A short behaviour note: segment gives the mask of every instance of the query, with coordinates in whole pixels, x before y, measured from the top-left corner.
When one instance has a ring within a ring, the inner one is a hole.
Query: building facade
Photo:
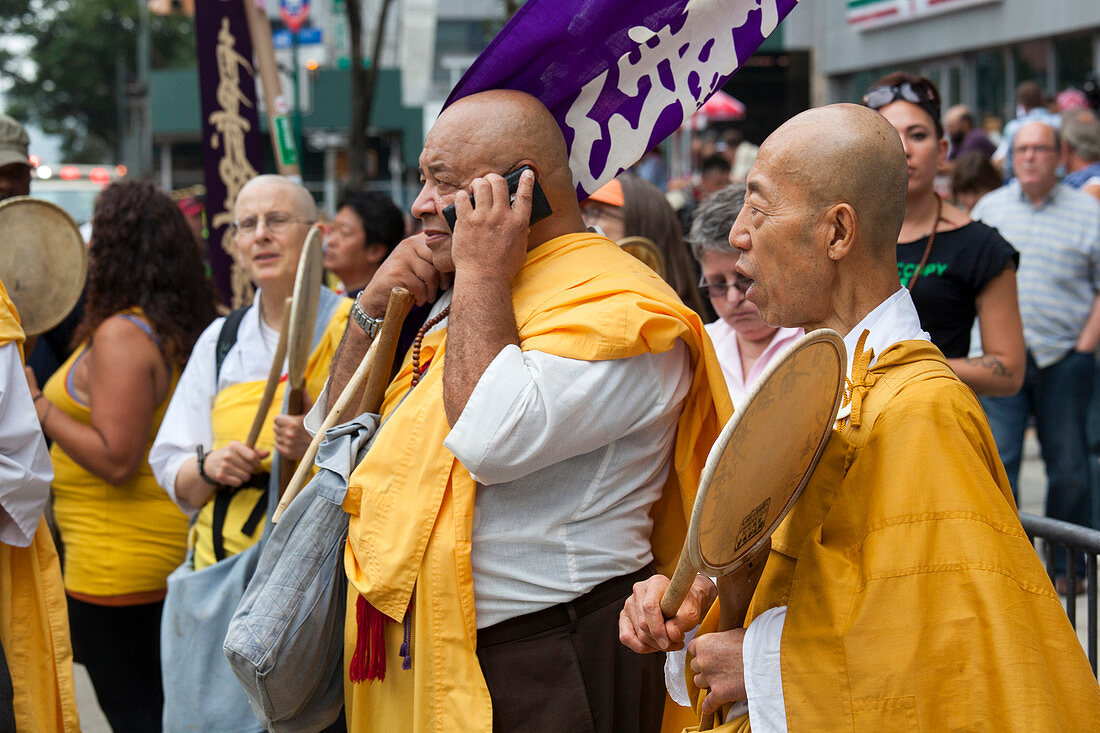
[[[886,72],[900,69],[923,74],[938,83],[946,107],[960,102],[969,105],[981,116],[1007,120],[1015,117],[1015,86],[1028,79],[1038,82],[1050,98],[1069,87],[1079,87],[1090,73],[1100,69],[1100,3],[1095,0],[1061,0],[1049,3],[1032,0],[810,0],[800,3],[785,22],[788,46],[812,48],[815,77],[813,103],[858,101],[871,83]]]

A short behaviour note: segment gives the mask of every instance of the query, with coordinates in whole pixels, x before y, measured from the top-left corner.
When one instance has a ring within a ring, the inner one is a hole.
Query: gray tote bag
[[[343,702],[343,656],[346,580],[342,563],[349,518],[342,508],[350,474],[367,451],[378,426],[378,415],[365,414],[327,431],[315,462],[319,470],[270,531],[256,568],[228,628],[223,649],[229,664],[248,696],[254,714],[271,731],[321,731],[337,719]]]

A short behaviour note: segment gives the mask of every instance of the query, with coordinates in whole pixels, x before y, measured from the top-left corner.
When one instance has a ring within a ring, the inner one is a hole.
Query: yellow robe
[[[66,602],[58,556],[45,520],[41,518],[34,537],[29,547],[16,547],[0,543],[0,638],[12,680],[14,695],[13,704],[17,731],[47,732],[79,730],[73,674],[73,664]],[[21,357],[24,337],[14,305],[0,281],[0,345],[13,341],[18,343]]]
[[[1013,498],[984,414],[973,393],[958,380],[933,344],[908,340],[886,349],[872,369],[853,368],[853,415],[835,432],[804,494],[774,536],[772,551],[748,613],[748,622],[770,607],[788,606],[781,644],[781,671],[789,731],[943,731],[963,729],[1049,731],[1096,730],[1100,717],[1100,688],[1037,555],[1021,527]],[[718,729],[748,731],[746,715]],[[715,603],[700,633],[716,628]]]
[[[349,731],[492,730],[491,702],[476,656],[476,628],[470,552],[475,485],[469,474],[441,444],[450,430],[443,407],[442,380],[446,330],[427,335],[422,343],[421,362],[433,362],[420,383],[396,409],[412,380],[408,357],[388,390],[382,412],[388,417],[371,450],[352,477],[344,505],[350,516],[345,568],[350,581],[345,641],[345,685]],[[606,360],[667,351],[680,338],[689,346],[694,379],[680,416],[671,472],[662,497],[654,507],[653,549],[657,565],[668,573],[676,563],[700,474],[709,449],[732,410],[720,368],[699,319],[654,272],[604,238],[585,233],[559,237],[532,249],[513,285],[513,303],[522,348],[585,360]],[[401,620],[413,599],[412,670],[401,670],[402,624],[386,624],[387,674],[383,682],[350,684],[346,668],[356,642],[356,591],[392,620]]]

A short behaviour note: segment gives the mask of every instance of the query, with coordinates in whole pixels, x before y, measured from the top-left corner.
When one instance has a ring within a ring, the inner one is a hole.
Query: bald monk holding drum
[[[666,622],[658,607],[668,579],[657,575],[636,586],[620,617],[620,641],[639,652],[681,648],[686,633],[704,621],[688,650],[688,688],[705,712],[729,713],[733,702],[747,700],[747,715],[734,712],[720,730],[810,730],[1085,730],[1100,720],[1100,688],[1046,574],[1023,529],[985,417],[972,392],[959,381],[921,328],[909,294],[896,281],[895,243],[904,213],[907,164],[896,134],[881,115],[855,105],[836,105],[807,111],[786,123],[765,142],[748,177],[746,202],[730,234],[730,243],[742,253],[736,270],[754,281],[747,294],[771,326],[836,329],[845,338],[850,386],[833,433],[803,495],[772,537],[772,547],[742,629],[712,633],[719,615],[713,582],[699,575],[678,614]]]

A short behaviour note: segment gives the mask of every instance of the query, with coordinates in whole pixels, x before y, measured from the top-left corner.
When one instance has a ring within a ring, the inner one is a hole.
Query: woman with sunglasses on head
[[[907,159],[909,175],[905,214],[896,251],[901,284],[910,290],[923,327],[962,381],[980,395],[1013,395],[1020,389],[1024,375],[1025,351],[1017,298],[1016,277],[1018,254],[996,230],[968,218],[967,214],[940,198],[933,185],[938,168],[946,156],[947,145],[940,119],[940,95],[929,79],[895,71],[877,81],[862,99],[865,105],[880,112],[898,131]],[[977,316],[983,352],[970,358],[970,333]]]
[[[799,328],[779,328],[766,324],[761,318],[757,306],[746,299],[745,292],[752,282],[734,270],[740,253],[728,243],[729,233],[737,216],[744,204],[745,188],[744,184],[734,184],[707,196],[695,211],[690,233],[691,251],[703,271],[699,286],[720,318],[704,326],[713,342],[734,406],[739,403],[776,354],[804,332]]]

